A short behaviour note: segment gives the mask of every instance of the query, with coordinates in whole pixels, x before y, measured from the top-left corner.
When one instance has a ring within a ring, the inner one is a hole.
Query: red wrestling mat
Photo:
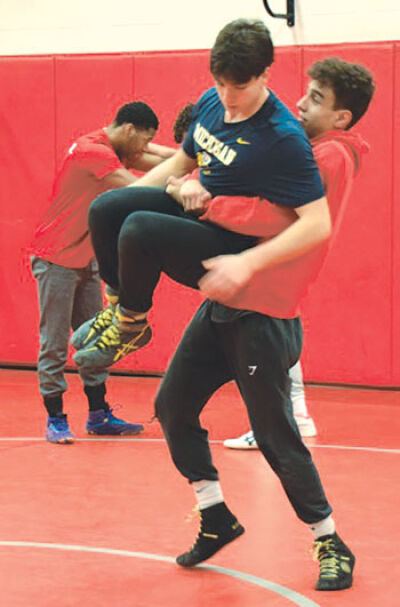
[[[71,427],[79,439],[74,446],[56,446],[43,441],[45,416],[39,401],[35,372],[0,370],[0,449],[2,454],[0,508],[0,607],[75,607],[81,603],[88,607],[181,607],[185,606],[267,607],[338,607],[392,607],[397,603],[396,572],[397,563],[395,538],[399,532],[398,498],[399,458],[399,392],[307,387],[307,401],[320,435],[308,441],[332,505],[338,530],[357,556],[354,588],[336,593],[322,593],[312,590],[318,569],[308,552],[312,539],[307,529],[296,519],[275,476],[265,464],[260,453],[226,450],[221,443],[224,438],[239,435],[247,429],[245,412],[234,384],[229,384],[214,397],[203,417],[203,425],[208,427],[226,501],[246,528],[246,534],[199,568],[184,571],[174,564],[174,557],[191,545],[197,533],[197,518],[190,523],[184,522],[194,503],[192,491],[172,465],[157,422],[146,424],[152,415],[152,401],[160,380],[155,378],[112,377],[109,382],[109,401],[124,404],[117,415],[133,422],[145,422],[145,432],[138,438],[103,439],[85,436],[86,405],[77,374],[67,375],[70,388],[64,401]]]

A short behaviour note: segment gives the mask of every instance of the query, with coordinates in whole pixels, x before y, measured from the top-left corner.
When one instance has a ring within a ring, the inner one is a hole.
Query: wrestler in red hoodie
[[[303,255],[258,272],[251,282],[237,289],[229,299],[224,299],[224,303],[235,308],[256,310],[262,313],[280,317],[296,317],[299,313],[299,305],[312,281],[317,275],[328,251],[335,241],[348,202],[354,179],[361,167],[362,157],[370,148],[359,134],[349,130],[365,112],[370,100],[370,80],[365,68],[333,57],[314,63],[308,72],[310,79],[306,93],[298,102],[299,118],[310,140],[328,200],[332,224],[331,237],[304,254],[308,258],[305,264]],[[207,200],[203,188],[203,197],[197,196],[199,201],[195,206],[193,190],[199,190],[202,185],[198,182],[186,181],[180,192],[182,204],[188,199],[193,211],[206,207],[200,219],[216,223],[229,230],[258,237],[266,241],[271,239],[294,222],[297,216],[293,209],[272,203],[259,197],[232,197],[218,196]],[[208,270],[218,262],[216,258],[206,262]],[[203,282],[204,295],[210,296]],[[291,281],[283,280],[290,273]]]
[[[272,315],[285,313],[296,315],[299,302],[305,294],[312,279],[316,277],[328,251],[335,242],[347,204],[354,179],[360,168],[362,155],[368,151],[368,146],[361,136],[348,129],[359,119],[367,107],[369,78],[364,69],[336,58],[329,58],[313,65],[309,71],[310,80],[306,94],[298,101],[299,118],[310,140],[327,196],[333,226],[331,238],[299,258],[261,272],[228,302],[233,307],[246,308],[257,301],[258,310]],[[271,204],[263,198],[227,197],[218,196],[210,200],[208,193],[197,183],[190,184],[193,191],[199,191],[199,196],[194,204],[189,188],[188,199],[198,210],[205,203],[206,209],[200,219],[215,222],[230,230],[258,236],[268,240],[285,228],[297,217],[294,210],[278,205]],[[316,435],[316,428],[313,420],[308,413],[304,391],[301,364],[299,360],[289,371],[292,382],[291,395],[296,422],[303,437]],[[246,450],[259,448],[251,430],[239,437],[226,439],[223,445],[229,448]],[[193,105],[183,109],[177,123],[178,142],[183,139],[183,134],[188,128],[190,115]],[[290,273],[292,280],[281,280]],[[171,186],[169,192],[178,192]]]
[[[225,303],[235,308],[250,309],[274,316],[289,318],[299,315],[299,305],[308,288],[319,272],[328,250],[332,247],[348,202],[354,178],[359,171],[362,155],[368,151],[368,144],[357,134],[342,130],[329,130],[310,140],[327,196],[332,222],[332,233],[330,238],[298,257],[260,271],[253,280],[237,290]],[[230,197],[217,196],[208,202],[206,210],[201,219],[216,223],[229,230],[260,237],[261,241],[268,241],[287,228],[297,219],[295,211],[260,198]],[[208,260],[206,267],[210,270],[215,260]],[[290,282],[283,280],[290,275]]]

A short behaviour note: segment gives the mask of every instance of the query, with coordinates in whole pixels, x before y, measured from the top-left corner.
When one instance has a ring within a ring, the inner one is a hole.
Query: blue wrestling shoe
[[[103,409],[89,412],[89,417],[86,426],[87,434],[96,435],[111,435],[115,436],[130,435],[136,435],[143,431],[144,427],[140,424],[129,423],[113,415],[112,409],[105,410]]]
[[[75,437],[71,432],[67,420],[67,416],[64,414],[59,414],[58,416],[52,417],[48,417],[46,436],[46,440],[53,443],[58,444],[71,444],[75,442]]]

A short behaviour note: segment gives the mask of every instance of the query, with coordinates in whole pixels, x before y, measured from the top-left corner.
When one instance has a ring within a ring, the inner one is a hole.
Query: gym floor
[[[72,446],[51,445],[44,440],[45,419],[34,371],[0,369],[0,461],[0,607],[169,607],[208,607],[212,605],[232,607],[331,607],[394,607],[400,603],[397,586],[400,573],[398,554],[400,478],[400,392],[394,391],[306,386],[307,403],[318,430],[318,437],[306,441],[312,452],[333,509],[338,531],[357,557],[353,589],[326,594],[312,590],[319,570],[311,555],[312,535],[296,518],[277,479],[258,451],[236,451],[223,448],[223,439],[237,436],[248,430],[245,410],[235,386],[229,383],[212,398],[201,420],[208,430],[226,501],[246,529],[246,534],[214,556],[207,563],[187,571],[175,565],[175,556],[190,547],[197,535],[199,519],[185,520],[195,504],[192,489],[173,467],[157,420],[149,423],[153,413],[153,399],[161,379],[152,377],[112,376],[108,383],[109,402],[122,404],[116,415],[129,421],[145,423],[145,430],[139,437],[111,438],[89,437],[85,434],[86,400],[77,374],[67,374],[69,388],[65,398],[65,411],[78,441]]]

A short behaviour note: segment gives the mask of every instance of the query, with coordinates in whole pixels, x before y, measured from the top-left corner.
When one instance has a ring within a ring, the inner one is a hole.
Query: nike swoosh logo
[[[240,137],[236,139],[237,143],[244,145],[251,145],[251,143],[250,142],[245,140]]]

